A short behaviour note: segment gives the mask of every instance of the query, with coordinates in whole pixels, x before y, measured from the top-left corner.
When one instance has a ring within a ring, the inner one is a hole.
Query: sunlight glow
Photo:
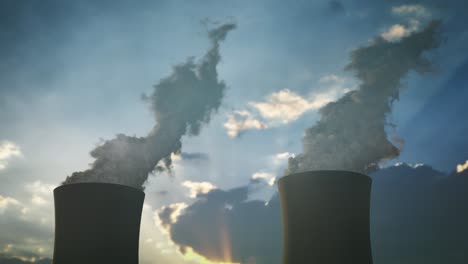
[[[197,263],[204,264],[239,264],[241,263],[227,261],[219,262],[209,260],[205,257],[195,252],[191,247],[187,247],[186,249],[186,253],[182,257],[186,260],[193,261]]]
[[[468,169],[468,160],[463,164],[458,164],[457,167],[457,173],[460,173],[467,169]]]

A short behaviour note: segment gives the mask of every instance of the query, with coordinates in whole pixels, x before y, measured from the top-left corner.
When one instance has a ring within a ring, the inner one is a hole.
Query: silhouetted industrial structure
[[[120,264],[138,264],[138,255],[140,222],[145,193],[140,190],[122,185],[102,183],[77,183],[60,186],[54,190],[55,208],[55,235],[53,264],[101,264],[105,263]]]
[[[310,171],[285,176],[278,181],[282,213],[283,231],[283,264],[300,264],[304,263],[331,264],[372,264],[369,217],[371,180],[368,176],[354,172],[344,171]]]

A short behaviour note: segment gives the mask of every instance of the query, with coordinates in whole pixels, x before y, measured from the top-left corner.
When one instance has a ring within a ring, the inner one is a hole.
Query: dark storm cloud
[[[467,258],[466,251],[468,240],[466,236],[468,232],[468,197],[465,192],[468,187],[468,171],[460,174],[454,173],[448,176],[429,167],[425,166],[414,168],[407,166],[400,166],[378,171],[373,175],[372,206],[371,210],[373,254],[376,263],[465,263]]]
[[[185,252],[185,247],[190,247],[198,253],[212,260],[219,261],[227,261],[226,249],[230,251],[229,256],[232,262],[274,263],[280,258],[281,227],[279,201],[276,195],[266,206],[264,201],[247,201],[250,186],[246,186],[226,191],[220,190],[214,190],[206,194],[200,194],[197,201],[186,209],[177,222],[171,225],[170,218],[171,212],[167,207],[158,214],[165,228],[169,227],[171,238],[180,248],[181,252]]]
[[[371,203],[371,234],[374,263],[379,264],[404,263],[444,263],[461,264],[466,262],[467,237],[468,231],[468,197],[465,193],[468,186],[468,170],[461,174],[454,173],[447,175],[428,166],[410,166],[403,164],[376,171],[371,175],[373,179]],[[223,245],[230,245],[232,261],[244,263],[270,264],[281,263],[282,242],[280,208],[278,195],[273,196],[267,205],[261,201],[247,201],[248,185],[240,188],[225,191],[217,189],[206,194],[183,211],[175,224],[170,222],[170,212],[161,212],[160,217],[169,229],[172,240],[184,251],[184,247],[191,247],[197,252],[212,260],[223,260]],[[222,240],[225,236],[229,238],[229,244]]]
[[[405,150],[402,154],[402,160],[417,160],[434,165],[435,167],[448,170],[456,165],[465,161],[464,158],[468,157],[468,142],[467,138],[468,130],[468,122],[464,122],[468,116],[468,107],[466,107],[466,98],[468,98],[468,60],[465,60],[454,72],[446,82],[441,85],[440,89],[427,100],[424,106],[401,130],[402,135],[407,139]],[[434,155],[434,153],[443,153],[443,155]]]
[[[165,190],[159,190],[161,191],[156,191],[155,193],[156,195],[161,197],[166,196],[169,194],[169,191]]]
[[[351,60],[346,69],[354,73],[361,82],[358,89],[350,92],[337,101],[328,104],[319,110],[321,118],[315,125],[307,129],[303,141],[303,152],[289,159],[289,164],[286,174],[294,173],[311,170],[330,169],[340,169],[365,172],[383,160],[387,160],[397,157],[400,151],[387,137],[385,129],[387,124],[386,117],[391,110],[392,103],[398,99],[402,80],[410,71],[425,73],[431,70],[431,64],[425,57],[425,52],[438,46],[438,35],[439,21],[433,21],[423,30],[404,38],[399,42],[389,42],[380,37],[376,38],[371,45],[358,48],[351,53]]]
[[[197,152],[191,153],[185,152],[181,152],[183,153],[180,153],[182,159],[184,160],[201,161],[205,161],[209,160],[209,158],[208,154],[204,153]]]
[[[228,32],[235,28],[235,24],[228,23],[220,25],[216,28],[209,31],[208,35],[212,46],[200,61],[196,62],[192,57],[186,62],[175,66],[171,75],[162,79],[154,87],[154,92],[148,96],[144,96],[146,101],[151,105],[156,121],[156,125],[147,137],[132,137],[121,134],[99,146],[90,153],[95,160],[91,169],[81,172],[76,172],[67,178],[64,184],[79,182],[102,182],[123,184],[137,188],[142,188],[149,174],[161,160],[168,169],[172,162],[170,157],[171,153],[180,153],[182,145],[181,138],[185,135],[198,135],[202,126],[210,121],[211,114],[219,108],[226,86],[224,82],[219,80],[216,68],[221,58],[219,51],[220,42],[226,38]]]
[[[171,223],[171,216],[174,212],[177,209],[170,207],[164,207],[163,209],[158,212],[159,219],[161,220],[161,226],[167,229],[170,227]]]

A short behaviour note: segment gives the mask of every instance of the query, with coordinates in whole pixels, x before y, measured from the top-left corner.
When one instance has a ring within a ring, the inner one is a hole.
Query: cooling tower
[[[346,264],[372,264],[372,257],[370,239],[369,213],[370,201],[371,179],[367,176],[358,173],[346,171],[310,171],[286,176],[278,181],[282,213],[283,231],[283,264]]]
[[[101,264],[105,263],[120,264],[138,264],[139,232],[142,208],[145,195],[143,191],[122,185],[102,183],[77,183],[60,186],[54,190],[55,208],[55,235],[53,264]]]

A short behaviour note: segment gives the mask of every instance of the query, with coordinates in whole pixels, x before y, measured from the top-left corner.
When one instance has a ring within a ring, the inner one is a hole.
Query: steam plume
[[[156,122],[155,126],[146,137],[132,137],[121,134],[92,150],[90,154],[95,160],[90,169],[80,172],[75,172],[66,178],[64,184],[79,182],[101,182],[122,184],[142,189],[149,173],[155,169],[158,163],[162,160],[166,167],[170,167],[171,161],[170,154],[181,152],[181,136],[186,135],[198,135],[202,125],[209,122],[211,113],[216,111],[219,107],[226,87],[224,82],[219,80],[216,67],[220,60],[219,48],[220,42],[224,40],[228,32],[237,26],[229,22],[209,31],[208,35],[212,46],[200,61],[196,62],[191,58],[184,63],[175,66],[171,75],[162,79],[154,87],[153,94],[144,97],[150,104],[155,116]]]
[[[413,69],[419,73],[425,73],[431,70],[431,63],[423,56],[425,51],[438,47],[437,31],[440,21],[432,21],[425,29],[404,38],[398,42],[389,42],[378,36],[371,45],[359,48],[353,51],[351,55],[351,61],[345,69],[353,72],[361,82],[359,89],[349,92],[339,100],[328,104],[320,109],[321,119],[313,126],[307,129],[303,141],[303,153],[289,159],[289,164],[286,174],[310,170],[329,169],[340,169],[361,172],[368,172],[383,160],[390,159],[399,156],[400,150],[388,140],[385,130],[386,120],[386,115],[390,112],[392,103],[398,99],[402,79]]]

